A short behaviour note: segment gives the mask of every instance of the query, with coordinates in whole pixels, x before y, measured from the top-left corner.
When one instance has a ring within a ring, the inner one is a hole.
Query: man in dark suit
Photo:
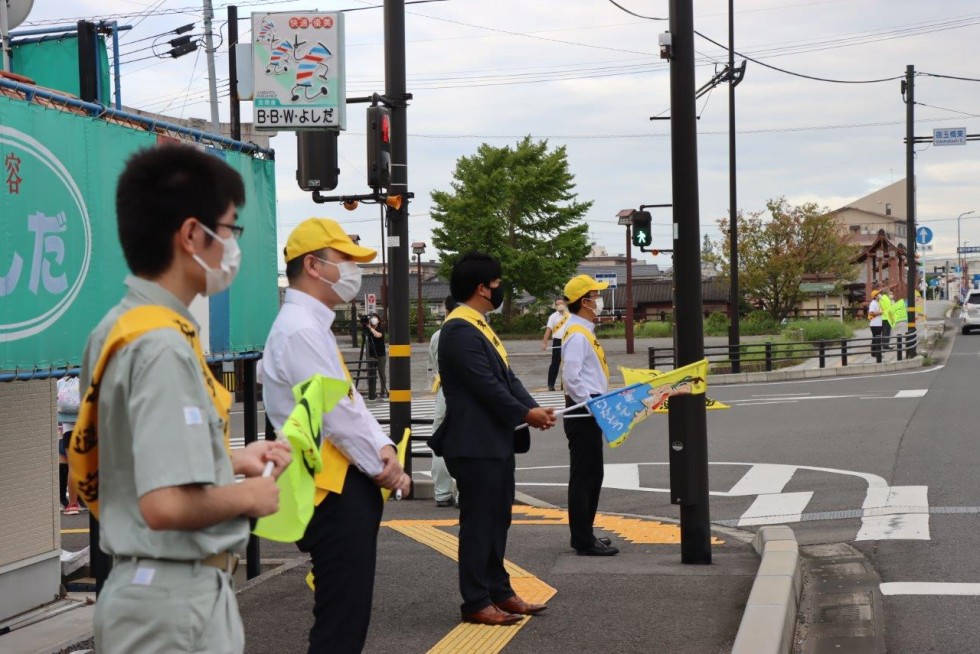
[[[486,321],[486,314],[502,305],[501,264],[489,255],[473,252],[463,255],[453,267],[450,284],[451,294],[462,303],[449,315],[441,331],[438,357],[440,374],[447,407],[445,419],[428,443],[436,454],[443,457],[452,476],[456,479],[460,495],[459,583],[462,597],[461,613],[464,622],[505,626],[519,622],[523,615],[539,614],[547,606],[528,604],[515,594],[503,564],[515,493],[515,452],[524,453],[531,447],[529,429],[514,430],[523,423],[544,430],[555,424],[554,410],[539,407],[510,369],[505,348]]]

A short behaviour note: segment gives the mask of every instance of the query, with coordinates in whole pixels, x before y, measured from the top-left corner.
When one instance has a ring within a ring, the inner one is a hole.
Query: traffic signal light
[[[328,191],[336,188],[339,182],[338,151],[338,140],[339,132],[335,130],[318,130],[314,131],[297,131],[297,182],[300,188],[306,191]]]
[[[652,217],[650,213],[646,211],[640,211],[633,214],[632,219],[632,245],[639,247],[645,247],[650,245],[652,241]]]
[[[390,184],[390,175],[391,161],[390,146],[391,120],[388,108],[381,106],[372,106],[367,109],[367,178],[368,186],[374,189],[387,188]]]

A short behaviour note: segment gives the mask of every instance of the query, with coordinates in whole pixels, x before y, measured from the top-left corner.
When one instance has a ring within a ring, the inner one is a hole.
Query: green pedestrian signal
[[[649,246],[652,242],[652,217],[650,213],[646,211],[641,211],[633,214],[632,219],[632,245],[639,247],[644,247]]]

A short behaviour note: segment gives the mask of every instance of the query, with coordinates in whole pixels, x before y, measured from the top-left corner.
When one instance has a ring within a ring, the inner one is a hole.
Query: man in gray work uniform
[[[113,566],[95,606],[94,629],[97,650],[102,654],[195,652],[238,653],[244,650],[244,638],[231,575],[249,536],[248,518],[269,515],[279,508],[275,478],[290,461],[288,445],[263,441],[230,453],[226,449],[226,425],[230,396],[208,373],[198,350],[197,327],[187,307],[196,296],[217,293],[231,285],[240,261],[236,207],[245,203],[241,177],[220,159],[188,146],[167,145],[138,152],[130,158],[118,182],[116,202],[119,234],[123,253],[133,274],[126,279],[127,294],[103,319],[89,337],[82,365],[81,386],[87,401],[97,406],[97,417],[84,423],[84,434],[71,444],[81,457],[98,438],[97,483],[83,471],[78,486],[94,500],[101,526],[101,548],[113,558]],[[273,476],[261,476],[269,461],[275,464]],[[234,474],[246,475],[244,481],[236,485]],[[147,309],[164,318],[147,318]]]

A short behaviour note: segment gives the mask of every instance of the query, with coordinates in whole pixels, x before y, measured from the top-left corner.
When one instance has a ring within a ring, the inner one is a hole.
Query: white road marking
[[[980,583],[925,582],[887,582],[879,584],[883,595],[941,595],[974,596],[980,595]]]
[[[894,397],[896,398],[915,398],[922,397],[926,395],[929,389],[911,389],[909,390],[903,390],[898,392]]]
[[[753,397],[765,398],[770,397],[782,397],[791,396],[810,395],[810,393],[772,393],[770,394],[753,394]]]
[[[604,470],[603,487],[624,490],[636,490],[640,488],[639,475],[639,467],[635,464],[604,464]]]
[[[907,539],[912,540],[929,540],[930,536],[927,491],[927,486],[888,486],[884,487],[869,488],[862,508],[865,512],[860,529],[855,540]],[[875,515],[880,512],[886,515]]]
[[[800,492],[765,494],[759,495],[753,503],[742,515],[738,522],[738,527],[754,525],[780,524],[800,521],[802,513],[812,498],[813,492]]]
[[[729,494],[733,496],[756,495],[780,493],[796,472],[796,466],[775,464],[758,464],[751,467],[735,485],[729,490]]]

